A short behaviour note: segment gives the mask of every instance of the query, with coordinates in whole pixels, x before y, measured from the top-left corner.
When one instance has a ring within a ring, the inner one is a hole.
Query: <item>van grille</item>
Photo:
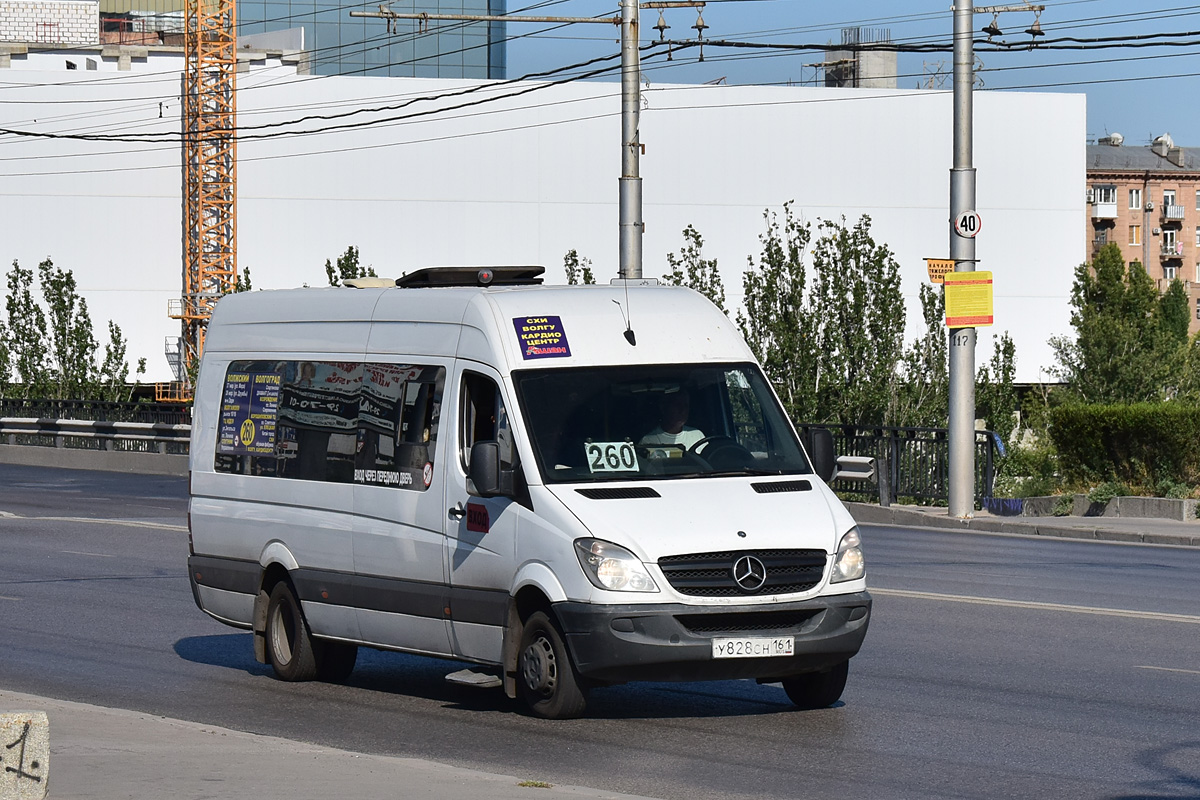
[[[821,609],[803,609],[805,610],[697,614],[677,615],[676,620],[692,634],[711,634],[757,632],[797,633],[814,617],[820,613]]]
[[[816,586],[822,578],[827,558],[826,552],[818,549],[788,549],[790,550],[728,551],[663,557],[657,561],[671,587],[682,594],[693,596],[734,596],[804,592]],[[744,556],[758,558],[766,569],[766,579],[761,588],[750,592],[734,581],[734,564]]]

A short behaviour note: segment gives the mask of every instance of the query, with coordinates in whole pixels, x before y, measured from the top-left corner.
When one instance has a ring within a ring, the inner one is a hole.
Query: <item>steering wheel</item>
[[[715,435],[702,438],[688,449],[688,453],[700,457],[711,466],[718,469],[745,467],[753,461],[752,453],[730,436]]]

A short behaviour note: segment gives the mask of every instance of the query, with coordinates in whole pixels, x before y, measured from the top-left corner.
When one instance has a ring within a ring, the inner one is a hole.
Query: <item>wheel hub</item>
[[[521,671],[526,686],[531,692],[546,695],[553,693],[556,680],[556,662],[551,643],[544,637],[540,637],[523,650],[521,661]]]

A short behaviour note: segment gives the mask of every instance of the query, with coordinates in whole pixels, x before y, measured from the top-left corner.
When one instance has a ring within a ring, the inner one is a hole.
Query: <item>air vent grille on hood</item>
[[[603,500],[657,498],[661,496],[657,491],[649,487],[604,487],[599,488],[575,489],[578,493],[590,499]]]
[[[796,480],[792,481],[752,483],[752,487],[758,493],[774,493],[791,492],[812,491],[811,483],[807,480]]]

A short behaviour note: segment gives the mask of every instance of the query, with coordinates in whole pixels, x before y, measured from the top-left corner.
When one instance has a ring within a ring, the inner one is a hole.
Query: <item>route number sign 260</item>
[[[957,235],[967,238],[975,238],[981,230],[982,224],[981,218],[975,210],[970,210],[963,212],[956,216],[954,223],[954,228]]]
[[[585,450],[589,464],[589,468],[592,473],[603,472],[636,472],[639,468],[635,448],[631,442],[597,442],[585,444]]]

